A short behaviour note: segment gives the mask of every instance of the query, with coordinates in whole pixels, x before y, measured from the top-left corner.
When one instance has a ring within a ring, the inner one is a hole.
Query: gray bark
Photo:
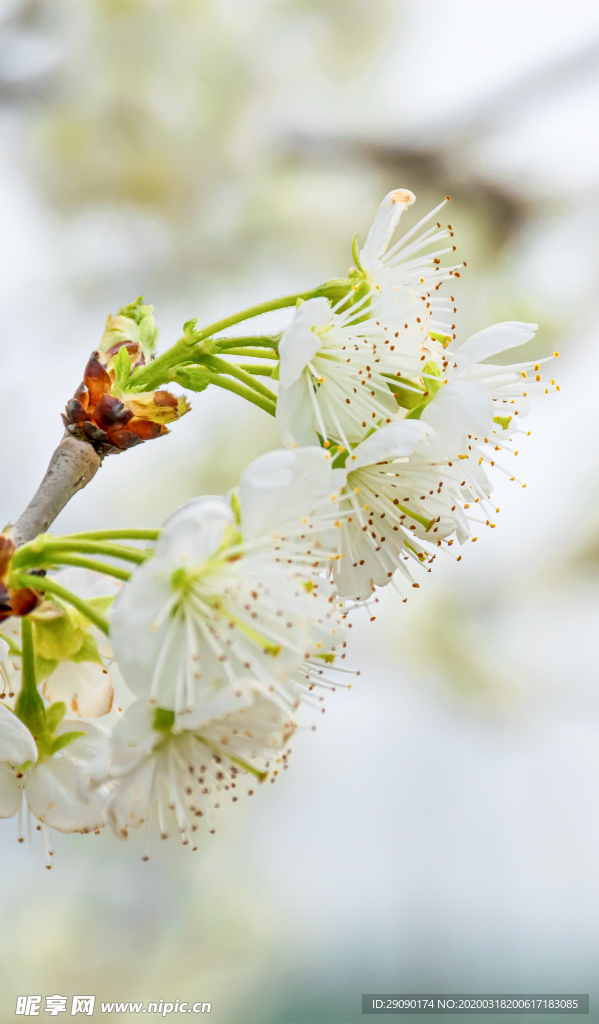
[[[67,432],[53,454],[45,475],[36,493],[24,512],[9,532],[17,547],[35,538],[38,534],[46,532],[52,523],[74,494],[88,484],[101,466],[102,458],[89,443],[81,441]]]

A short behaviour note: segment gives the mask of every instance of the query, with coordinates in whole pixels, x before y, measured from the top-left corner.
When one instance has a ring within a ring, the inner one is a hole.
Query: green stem
[[[198,339],[195,335],[185,335],[172,346],[146,366],[135,369],[130,379],[129,390],[142,391],[152,391],[167,381],[170,368],[184,362],[190,358]]]
[[[265,359],[278,360],[279,357],[276,351],[267,349],[243,347],[237,347],[235,348],[228,348],[218,353],[227,356],[245,356],[255,358],[261,358]]]
[[[93,554],[98,554],[139,564],[143,563],[147,560],[149,552],[134,548],[102,541],[71,540],[65,541],[61,538],[56,538],[55,542],[48,546],[53,550],[58,549],[69,551]]]
[[[265,376],[272,376],[275,369],[274,367],[256,364],[244,364],[243,367],[244,371],[251,374]]]
[[[21,620],[22,650],[22,685],[15,706],[15,712],[17,716],[27,727],[35,738],[43,734],[46,727],[46,717],[44,703],[37,689],[33,630],[32,621],[25,615]]]
[[[213,342],[215,351],[223,352],[231,348],[236,348],[249,345],[256,347],[262,347],[276,350],[281,334],[271,336],[264,335],[252,336],[241,336],[234,338],[216,338]]]
[[[53,578],[32,576],[25,573],[16,573],[13,580],[21,587],[28,587],[55,595],[78,610],[91,622],[108,636],[109,630],[109,625],[107,620],[88,605],[84,600],[60,585]]]
[[[55,559],[50,560],[52,564],[69,565],[88,569],[92,571],[111,576],[122,581],[128,581],[131,576],[131,572],[106,563],[69,554],[62,554],[58,552]]]
[[[220,358],[211,356],[206,358],[206,364],[220,374],[226,374],[235,377],[243,383],[256,391],[273,404],[276,404],[276,395],[268,388],[258,381],[254,380],[252,376],[235,363],[230,363]]]
[[[12,565],[15,570],[20,570],[52,564],[60,559],[60,553],[70,553],[97,554],[141,564],[148,558],[147,553],[140,550],[109,542],[82,540],[73,540],[49,535],[47,540],[41,545],[39,537],[29,545],[24,545],[18,549],[13,558]]]
[[[237,394],[245,399],[261,408],[274,417],[276,406],[271,402],[261,396],[258,392],[243,385],[234,380],[215,374],[211,377],[211,383]]]
[[[204,340],[242,321],[256,317],[268,312],[295,305],[298,299],[306,300],[322,293],[322,287],[301,293],[296,293],[260,303],[224,318],[211,324],[199,331],[190,332],[177,341],[173,346],[146,366],[136,369],[132,374],[130,385],[137,391],[151,391],[169,379],[168,372],[170,368],[186,361],[195,345]]]
[[[21,692],[29,694],[37,693],[37,689],[35,667],[35,654],[33,636],[33,628],[31,620],[27,616],[23,616],[21,622],[22,652],[22,685]]]
[[[159,537],[161,531],[157,529],[153,530],[129,529],[121,529],[90,531],[71,534],[63,535],[63,539],[74,540],[116,540],[120,539],[141,540],[147,540],[156,541]]]
[[[302,293],[296,293],[264,302],[248,308],[214,323],[208,326],[194,336],[199,341],[218,333],[242,321],[256,317],[264,313],[296,305],[298,299],[306,300],[320,293],[322,289],[318,288]]]

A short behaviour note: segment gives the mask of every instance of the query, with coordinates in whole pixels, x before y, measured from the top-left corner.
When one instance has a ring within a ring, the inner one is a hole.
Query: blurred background
[[[599,693],[596,637],[599,606],[599,473],[596,455],[597,290],[599,282],[599,5],[593,0],[486,0],[140,0],[0,0],[0,523],[15,520],[34,492],[61,435],[60,410],[78,383],[108,313],[142,293],[154,304],[163,347],[177,338],[184,320],[210,321],[240,307],[347,273],[354,232],[363,240],[380,198],[392,187],[408,187],[419,197],[412,222],[449,193],[459,258],[469,263],[456,294],[460,336],[506,318],[537,321],[541,327],[529,355],[562,351],[557,373],[562,394],[537,400],[517,462],[526,490],[497,473],[498,529],[484,530],[459,563],[439,564],[405,606],[389,589],[381,595],[374,623],[359,617],[352,633],[359,685],[332,695],[314,733],[307,716],[286,779],[220,817],[220,828],[192,855],[175,841],[155,845],[147,865],[136,837],[122,845],[111,837],[57,837],[54,871],[45,872],[41,850],[17,846],[15,822],[1,823],[0,1020],[12,1020],[17,994],[95,993],[99,1000],[210,1000],[218,1024],[291,1024],[360,1021],[362,992],[590,992],[599,1008]],[[278,444],[273,420],[229,393],[210,390],[193,398],[193,411],[163,440],[107,460],[97,478],[61,514],[56,530],[159,523],[176,505],[199,493],[225,493],[249,459]],[[265,328],[285,325],[283,312],[264,319]]]

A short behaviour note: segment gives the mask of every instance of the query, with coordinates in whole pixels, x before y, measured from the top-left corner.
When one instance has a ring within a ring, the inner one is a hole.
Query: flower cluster
[[[280,359],[277,419],[283,443],[288,447],[320,442],[336,456],[334,463],[340,473],[342,524],[337,544],[336,583],[342,598],[360,601],[395,578],[395,572],[417,588],[410,568],[432,562],[438,549],[449,551],[456,539],[461,545],[470,537],[472,521],[494,527],[490,484],[485,467],[496,466],[515,479],[497,460],[496,452],[515,452],[511,444],[529,410],[530,396],[559,389],[553,379],[543,381],[540,360],[508,365],[490,365],[486,359],[533,339],[537,324],[506,322],[489,327],[458,343],[451,318],[456,311],[453,294],[446,299],[436,295],[443,283],[460,277],[460,267],[440,267],[440,259],[453,245],[421,257],[414,254],[453,235],[452,226],[439,223],[418,235],[419,230],[440,211],[442,204],[388,248],[402,211],[415,200],[411,192],[397,189],[384,198],[362,252],[356,252],[351,301],[344,297],[333,306],[320,297],[301,303],[279,344]]]
[[[412,574],[470,538],[473,521],[494,528],[489,466],[505,471],[496,454],[510,451],[532,396],[558,388],[542,376],[542,360],[496,365],[487,359],[532,340],[537,325],[509,321],[485,329],[460,343],[455,332],[453,295],[442,298],[440,288],[460,277],[462,265],[441,266],[442,256],[455,250],[452,227],[436,220],[444,202],[393,244],[393,235],[414,194],[399,188],[384,198],[363,249],[353,246],[355,266],[348,275],[312,292],[266,303],[201,330],[191,321],[174,347],[155,359],[156,330],[150,307],[138,300],[108,321],[102,342],[88,363],[83,384],[67,407],[66,429],[106,454],[159,435],[189,407],[160,386],[172,380],[202,392],[212,382],[234,391],[276,416],[283,447],[251,462],[230,495],[196,497],[175,511],[159,530],[97,531],[60,537],[44,534],[17,548],[8,533],[0,541],[0,817],[33,816],[51,856],[50,830],[90,832],[109,825],[119,839],[145,825],[148,842],[155,828],[164,839],[173,827],[191,848],[202,818],[214,832],[215,813],[225,792],[236,803],[240,793],[286,769],[298,713],[316,686],[335,688],[345,653],[345,619],[355,605],[367,603],[378,586],[420,585]],[[282,336],[221,337],[226,327],[270,309],[295,305],[294,315]],[[255,379],[260,375],[278,381],[276,394]]]

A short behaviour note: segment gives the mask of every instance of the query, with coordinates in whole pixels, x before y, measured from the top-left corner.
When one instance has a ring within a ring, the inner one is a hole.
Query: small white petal
[[[452,360],[452,366],[456,373],[460,373],[468,367],[502,351],[523,345],[534,337],[538,325],[521,322],[514,322],[508,321],[491,326],[476,333],[464,342],[455,352],[455,356]]]
[[[242,474],[239,485],[239,496],[242,512],[242,524],[244,539],[248,540],[278,532],[286,532],[291,525],[297,527],[302,516],[308,516],[327,503],[331,490],[331,459],[327,452],[319,447],[312,446],[293,450],[277,450],[269,452],[253,461]]]
[[[372,226],[370,230],[362,253],[366,262],[370,262],[381,257],[387,248],[404,210],[416,200],[415,195],[407,189],[399,188],[388,193],[379,206]]]
[[[288,448],[295,448],[299,446],[312,446],[318,444],[318,437],[314,427],[314,412],[309,390],[310,386],[304,373],[300,378],[288,388],[279,387],[276,409],[276,418],[277,426],[283,445]]]
[[[483,436],[492,430],[494,413],[492,400],[488,387],[478,382],[462,380],[455,380],[440,389],[423,413],[423,420],[436,431],[437,441],[430,444],[431,451],[442,451],[450,455],[467,454],[467,435]]]
[[[106,806],[108,791],[106,786],[91,788],[88,773],[84,764],[74,761],[67,757],[55,755],[31,772],[25,783],[25,792],[28,806],[32,814],[41,822],[63,833],[81,832],[86,833],[103,827],[106,823]]]
[[[63,701],[66,705],[69,713],[82,718],[102,716],[109,713],[112,707],[114,692],[111,673],[98,663],[86,662],[77,663],[66,661],[60,663],[56,669],[44,682],[42,688],[43,695],[50,702]]]
[[[15,766],[19,766],[27,761],[37,761],[37,749],[33,737],[28,729],[14,714],[0,703],[0,762],[7,762]]]
[[[349,471],[390,458],[410,456],[424,439],[434,432],[427,424],[419,420],[408,420],[404,419],[387,425],[378,430],[355,448],[346,462],[346,467]]]
[[[298,380],[304,368],[321,346],[321,339],[311,328],[322,326],[331,320],[331,308],[327,299],[322,297],[307,300],[296,309],[292,321],[283,334],[279,344],[279,378],[282,388],[288,388]]]
[[[0,763],[0,818],[12,818],[19,810],[22,803],[22,789],[14,773],[6,763]]]

